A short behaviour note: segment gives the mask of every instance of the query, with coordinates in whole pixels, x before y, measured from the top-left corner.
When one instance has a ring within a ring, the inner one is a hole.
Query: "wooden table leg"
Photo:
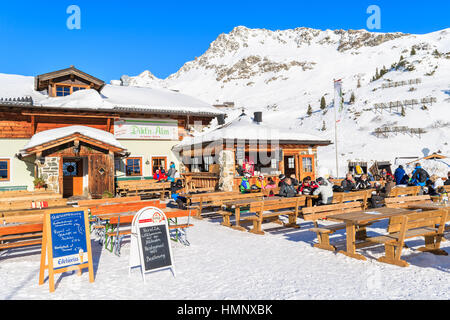
[[[339,253],[343,254],[349,257],[361,260],[366,260],[366,258],[360,254],[356,253],[356,236],[355,225],[351,223],[347,223],[346,228],[346,251],[341,250]]]
[[[240,226],[240,208],[241,207],[237,206],[235,208],[235,220],[236,218],[235,226],[232,226],[232,228],[238,230],[242,231],[246,231],[246,229],[244,227]]]

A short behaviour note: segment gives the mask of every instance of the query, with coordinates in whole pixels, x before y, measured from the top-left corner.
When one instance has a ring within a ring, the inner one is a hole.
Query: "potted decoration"
[[[104,191],[102,195],[102,197],[103,199],[108,198],[114,198],[114,194],[109,191]]]
[[[40,178],[35,178],[34,180],[34,184],[35,190],[44,189],[45,189],[46,185],[44,179]]]

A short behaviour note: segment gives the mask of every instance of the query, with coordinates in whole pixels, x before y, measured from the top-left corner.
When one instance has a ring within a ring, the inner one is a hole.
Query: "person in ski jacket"
[[[175,166],[174,162],[171,162],[170,165],[169,170],[167,174],[167,180],[171,182],[174,182],[175,180],[175,175],[177,171],[175,167]]]
[[[420,163],[416,163],[415,170],[414,170],[410,179],[410,181],[413,185],[418,186],[422,186],[422,187],[426,185],[426,182],[429,178],[429,174],[421,167]]]
[[[285,183],[280,187],[280,190],[279,195],[283,197],[295,197],[297,193],[296,189],[294,187],[290,178],[286,178],[288,179],[285,179]]]
[[[263,175],[259,175],[255,184],[256,186],[259,190],[263,190],[266,189],[266,183],[264,179],[264,176]]]
[[[394,176],[385,169],[382,169],[381,172],[381,180],[387,181],[387,177],[390,176],[391,176],[393,181],[395,180]]]
[[[333,199],[333,191],[332,184],[328,181],[325,179],[321,177],[319,177],[316,181],[318,185],[318,188],[317,188],[313,191],[313,195],[319,195],[320,197],[319,201],[317,203],[318,205],[322,205],[331,204]]]
[[[290,178],[293,186],[296,188],[300,187],[299,186],[299,182],[296,177],[295,174],[291,174]]]
[[[406,185],[408,182],[408,177],[402,165],[401,165],[395,170],[394,175],[394,177],[396,185]]]
[[[344,192],[348,192],[356,190],[356,183],[351,173],[347,173],[346,178],[346,179],[342,181],[341,186],[344,191]]]
[[[286,178],[287,177],[283,174],[280,174],[279,176],[279,180],[278,187],[280,187],[280,189],[285,182]]]
[[[371,183],[370,182],[367,178],[367,175],[363,173],[359,179],[356,179],[356,189],[361,190],[371,189],[372,187]]]
[[[380,189],[380,185],[377,185],[376,192],[376,194],[372,195],[371,199],[370,199],[372,207],[372,208],[376,208],[384,206],[383,205],[384,199],[388,197],[391,191],[395,186],[395,184],[391,175],[390,175],[386,177],[386,183],[384,187]]]
[[[241,182],[239,188],[241,193],[248,193],[251,191],[251,187],[249,182],[250,174],[247,172],[245,172],[243,178],[242,176]]]
[[[154,175],[153,174],[153,179],[157,181],[160,181],[160,177],[161,177],[159,169],[156,169]]]
[[[304,177],[302,185],[298,188],[299,193],[307,195],[311,195],[318,187],[318,185],[314,182],[312,181],[311,177]]]

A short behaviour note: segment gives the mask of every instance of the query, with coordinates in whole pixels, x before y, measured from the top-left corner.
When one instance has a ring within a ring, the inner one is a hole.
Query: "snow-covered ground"
[[[130,278],[128,273],[129,241],[124,242],[121,258],[102,248],[93,237],[92,242],[95,282],[90,284],[86,270],[81,277],[70,273],[55,276],[56,292],[48,293],[48,282],[38,287],[38,278],[40,259],[39,248],[27,252],[10,251],[0,258],[0,299],[158,299],[206,299],[210,300],[243,299],[371,299],[450,299],[450,256],[436,256],[414,250],[423,244],[423,239],[417,238],[407,241],[410,248],[403,251],[403,258],[411,264],[405,268],[380,263],[373,259],[383,254],[383,247],[357,250],[367,257],[368,261],[360,261],[338,254],[314,248],[310,245],[315,241],[315,234],[308,231],[312,224],[299,219],[300,229],[283,228],[275,224],[264,224],[265,235],[261,236],[224,227],[215,219],[206,219],[202,221],[194,221],[195,226],[188,231],[189,247],[172,241],[176,279],[169,270],[146,274],[147,284],[143,283],[139,268],[133,269]],[[368,232],[384,232],[387,222],[378,222]],[[444,241],[441,247],[450,253],[450,241]],[[345,235],[341,232],[332,237],[336,241],[343,240]]]

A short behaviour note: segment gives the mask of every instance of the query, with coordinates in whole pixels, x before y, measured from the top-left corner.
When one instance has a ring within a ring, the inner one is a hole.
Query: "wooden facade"
[[[216,114],[206,112],[198,114],[190,113],[188,109],[179,112],[159,111],[147,111],[143,109],[125,108],[98,111],[88,105],[81,108],[34,106],[32,100],[27,100],[19,97],[13,101],[0,99],[0,139],[9,145],[10,141],[12,150],[8,150],[8,156],[5,160],[16,162],[18,158],[26,163],[27,172],[37,178],[39,174],[39,166],[45,166],[46,159],[56,160],[59,169],[58,184],[58,189],[65,197],[76,195],[86,195],[86,184],[88,188],[88,195],[96,198],[101,197],[105,190],[115,195],[115,178],[116,160],[130,156],[125,147],[129,145],[146,157],[140,162],[146,162],[150,159],[166,156],[172,153],[171,149],[174,139],[168,143],[161,155],[161,144],[159,153],[152,153],[152,140],[121,139],[125,149],[121,149],[87,137],[78,135],[73,136],[68,139],[60,139],[46,143],[26,151],[26,155],[22,156],[19,152],[23,142],[18,145],[14,145],[14,139],[30,140],[36,134],[50,130],[72,126],[80,126],[92,128],[114,134],[114,124],[121,119],[164,119],[176,120],[178,124],[178,140],[182,140],[187,135],[193,126],[200,123],[204,126],[209,124]],[[36,76],[34,90],[39,91],[47,91],[49,97],[59,97],[60,89],[64,87],[64,95],[73,93],[78,90],[93,89],[100,93],[105,84],[103,81],[72,67]],[[63,170],[67,167],[77,167],[77,172],[72,176],[64,174]],[[28,178],[26,173],[20,177],[22,185],[24,178]],[[146,143],[136,148],[135,142]],[[8,164],[8,175],[10,169]]]
[[[278,178],[279,174],[283,174],[288,177],[293,174],[300,182],[306,177],[310,177],[314,181],[317,177],[317,152],[318,144],[307,144],[301,143],[297,144],[293,142],[285,143],[279,143],[276,148],[271,146],[271,142],[267,141],[261,148],[257,145],[244,144],[244,153],[264,151],[267,154],[274,154],[282,150],[278,158],[277,173],[268,174],[264,174],[266,181],[270,176],[277,185],[280,178]],[[232,144],[219,142],[201,145],[191,146],[191,148],[187,148],[180,151],[183,157],[185,165],[185,171],[190,173],[190,179],[194,181],[197,187],[204,187],[213,185],[212,176],[204,178],[205,174],[202,172],[192,172],[192,158],[199,157],[206,154],[217,159],[218,154],[223,150],[231,151],[236,160],[236,149],[239,147],[237,143]],[[236,171],[235,174],[233,189],[238,190],[241,178]],[[256,175],[249,180],[251,185],[256,183]],[[220,174],[216,174],[216,185],[219,185]]]

